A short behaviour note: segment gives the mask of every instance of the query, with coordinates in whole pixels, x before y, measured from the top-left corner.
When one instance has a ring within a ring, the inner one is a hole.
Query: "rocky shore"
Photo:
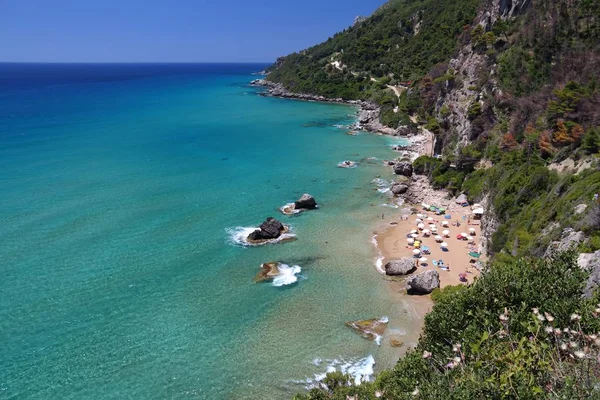
[[[360,100],[345,100],[341,98],[328,98],[323,96],[310,94],[292,92],[283,87],[281,84],[272,82],[265,79],[257,79],[250,82],[251,86],[261,87],[267,90],[260,95],[266,96],[311,101],[332,103],[352,105],[358,107],[357,120],[355,124],[351,126],[351,130],[360,130],[394,136],[405,136],[415,133],[411,130],[403,129],[403,127],[396,129],[391,128],[379,123],[380,109],[378,105],[371,102]]]

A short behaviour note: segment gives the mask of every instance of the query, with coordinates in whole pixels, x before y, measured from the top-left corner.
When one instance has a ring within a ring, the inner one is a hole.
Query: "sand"
[[[411,206],[418,210],[405,219],[401,216],[395,218],[391,222],[396,224],[378,230],[374,239],[383,259],[380,265],[384,266],[388,261],[404,257],[413,257],[414,247],[408,244],[406,235],[412,230],[417,230],[417,214],[423,214],[425,220],[429,217],[433,218],[440,235],[446,229],[450,231],[450,237],[444,237],[444,241],[448,244],[448,251],[444,252],[436,241],[434,234],[426,238],[420,231],[418,240],[422,240],[422,246],[428,246],[431,250],[431,255],[423,255],[428,259],[426,263],[419,262],[419,267],[415,273],[421,273],[431,269],[439,270],[441,287],[473,282],[474,278],[479,276],[479,271],[472,262],[473,258],[468,255],[469,251],[480,251],[480,221],[473,220],[471,207],[462,207],[451,200],[443,200],[443,204],[447,206],[447,213],[451,215],[453,219],[447,220],[442,216],[429,211],[424,211],[420,205]],[[475,228],[474,244],[470,244],[466,241],[457,239],[456,236],[464,232],[469,233],[469,228]],[[448,271],[443,270],[433,265],[432,261],[443,259],[445,265],[450,267]],[[466,282],[462,282],[458,276],[462,273],[466,274]],[[442,221],[448,221],[450,226],[444,229],[441,225]],[[428,204],[442,205],[442,203],[433,201]],[[425,222],[425,228],[428,229],[429,222]],[[459,222],[461,226],[454,226]]]

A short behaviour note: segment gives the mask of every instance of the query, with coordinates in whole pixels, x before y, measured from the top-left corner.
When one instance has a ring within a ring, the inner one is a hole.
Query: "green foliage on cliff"
[[[497,399],[590,398],[597,393],[595,387],[600,382],[596,373],[599,369],[597,332],[600,328],[597,299],[584,299],[580,295],[588,275],[577,266],[573,254],[562,254],[552,260],[522,259],[494,266],[487,275],[470,286],[450,287],[434,294],[435,304],[432,311],[426,316],[424,331],[416,348],[401,359],[393,370],[382,372],[373,383],[364,384],[357,387],[347,385],[348,378],[340,374],[330,377],[324,388],[312,390],[309,394],[295,396],[299,400],[334,399],[346,400],[350,395],[362,399]]]
[[[371,17],[337,34],[318,45],[278,60],[278,67],[272,69],[267,79],[281,83],[288,89],[293,91],[349,99],[369,99],[382,87],[370,79],[374,78],[380,80],[390,76],[399,81],[415,80],[421,77],[437,64],[447,61],[457,46],[457,38],[461,33],[464,26],[470,24],[475,16],[480,0],[392,0],[375,12]],[[343,66],[341,71],[330,63],[338,60]]]

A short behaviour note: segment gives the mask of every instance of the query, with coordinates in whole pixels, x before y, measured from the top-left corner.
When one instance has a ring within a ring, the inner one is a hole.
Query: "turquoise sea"
[[[248,83],[264,65],[138,65],[0,64],[0,306],[0,399],[284,399],[304,388],[329,369],[339,368],[359,376],[375,363],[375,370],[393,365],[401,351],[365,340],[344,326],[346,320],[389,316],[389,332],[405,335],[407,346],[415,340],[420,324],[410,306],[374,268],[377,253],[370,239],[382,213],[393,214],[372,179],[391,177],[381,160],[395,156],[389,147],[398,140],[370,134],[348,135],[341,126],[352,124],[355,110],[351,107],[261,97]],[[243,228],[256,226],[270,215],[292,225],[297,241],[250,248],[236,244],[232,237]],[[275,260],[301,268],[297,282],[288,285],[254,284],[261,263]],[[315,196],[321,208],[288,218],[277,209],[306,192]],[[358,169],[342,169],[335,166],[344,159],[360,160]]]

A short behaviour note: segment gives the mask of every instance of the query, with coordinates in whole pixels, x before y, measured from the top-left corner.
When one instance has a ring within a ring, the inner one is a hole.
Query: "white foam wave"
[[[388,188],[390,185],[391,184],[387,181],[383,179],[379,178],[375,178],[370,182],[376,184],[378,187],[383,188]]]
[[[296,265],[291,267],[285,264],[280,264],[278,268],[279,273],[273,280],[273,286],[278,287],[290,285],[296,283],[298,280],[297,274],[301,273],[301,267]]]
[[[280,206],[280,210],[283,214],[288,215],[298,214],[299,213],[303,211],[301,210],[295,209],[295,203],[288,203],[281,207]]]
[[[314,374],[314,378],[309,378],[303,381],[295,381],[295,382],[307,384],[306,388],[310,389],[321,386],[323,381],[328,373],[332,373],[338,371],[351,376],[353,384],[358,385],[364,382],[372,381],[374,374],[374,369],[375,361],[372,355],[366,356],[368,357],[357,359],[343,360],[326,360],[327,364],[326,371],[324,372]],[[320,361],[320,359],[315,359]]]
[[[232,244],[244,246],[248,247],[255,246],[259,246],[267,244],[280,242],[280,241],[296,237],[296,235],[290,232],[285,233],[278,237],[278,238],[259,243],[250,243],[247,239],[250,234],[260,228],[256,227],[241,227],[237,227],[231,228],[226,229],[229,239]]]
[[[383,263],[384,257],[380,255],[376,260],[375,265],[376,268],[379,273],[384,274],[385,274],[385,271],[383,267]]]

